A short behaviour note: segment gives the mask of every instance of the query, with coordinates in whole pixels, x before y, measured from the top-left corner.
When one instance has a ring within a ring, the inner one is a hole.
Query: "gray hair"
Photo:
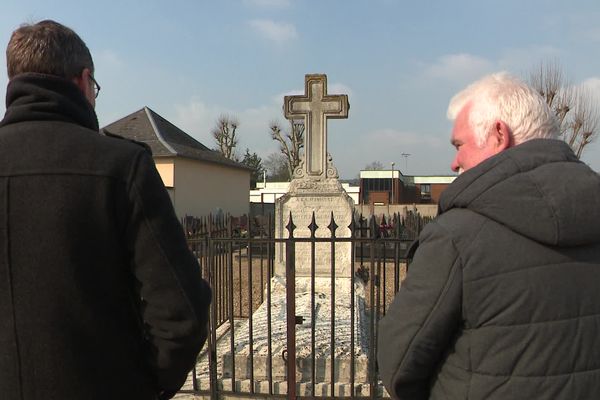
[[[560,133],[558,124],[555,115],[538,92],[517,78],[504,72],[488,75],[473,83],[453,97],[450,102],[447,113],[449,119],[454,120],[458,114],[466,105],[471,104],[469,123],[474,132],[475,138],[478,146],[483,146],[494,123],[498,120],[504,121],[511,130],[516,145],[532,139],[540,138],[557,139]]]

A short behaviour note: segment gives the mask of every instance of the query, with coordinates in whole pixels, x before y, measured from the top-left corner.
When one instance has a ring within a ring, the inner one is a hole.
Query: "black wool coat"
[[[502,152],[460,175],[442,194],[439,216],[424,228],[405,282],[379,326],[378,359],[382,379],[393,398],[414,400],[423,399],[523,400],[542,399],[595,399],[600,393],[600,176],[578,160],[566,144],[557,140],[538,139],[529,141]]]
[[[144,147],[128,141],[99,135],[96,114],[74,83],[56,77],[23,73],[8,84],[6,116],[0,124],[0,319],[0,396],[3,400],[66,399],[154,399],[160,391],[174,392],[182,385],[206,338],[210,289],[201,277],[197,262],[187,247],[183,232],[150,154]]]

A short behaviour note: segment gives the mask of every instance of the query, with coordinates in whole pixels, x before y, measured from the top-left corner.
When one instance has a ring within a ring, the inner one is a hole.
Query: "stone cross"
[[[290,120],[304,119],[305,131],[305,145],[303,175],[309,179],[324,180],[327,176],[327,118],[348,118],[349,103],[347,95],[327,95],[327,76],[323,74],[306,74],[305,79],[305,95],[284,96],[284,117]]]

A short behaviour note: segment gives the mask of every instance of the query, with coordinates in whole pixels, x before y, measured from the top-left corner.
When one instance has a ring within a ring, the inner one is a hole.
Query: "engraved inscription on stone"
[[[281,205],[277,221],[281,217],[282,224],[276,224],[280,227],[287,225],[290,211],[295,225],[294,236],[304,238],[310,237],[310,227],[313,211],[318,228],[315,233],[316,238],[327,238],[331,237],[329,226],[332,214],[338,228],[334,231],[337,238],[350,237],[350,231],[348,227],[351,221],[352,211],[351,201],[344,192],[335,195],[316,197],[292,196]],[[335,277],[351,277],[350,243],[336,242],[332,256],[332,243],[315,243],[315,276],[330,276],[332,272],[332,265],[334,264]],[[312,252],[312,243],[296,243],[295,251],[296,255],[296,276],[310,276],[311,272]],[[286,229],[279,231],[277,236],[283,238],[289,237]],[[279,256],[284,257],[283,252],[278,252]],[[285,261],[281,258],[280,263]]]

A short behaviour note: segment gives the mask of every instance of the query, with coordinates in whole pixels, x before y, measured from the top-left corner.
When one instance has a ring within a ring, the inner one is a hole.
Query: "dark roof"
[[[149,145],[154,157],[171,157],[176,156],[226,165],[237,168],[251,169],[242,164],[226,158],[216,151],[210,149],[147,107],[145,107],[123,118],[105,126],[102,130]]]

